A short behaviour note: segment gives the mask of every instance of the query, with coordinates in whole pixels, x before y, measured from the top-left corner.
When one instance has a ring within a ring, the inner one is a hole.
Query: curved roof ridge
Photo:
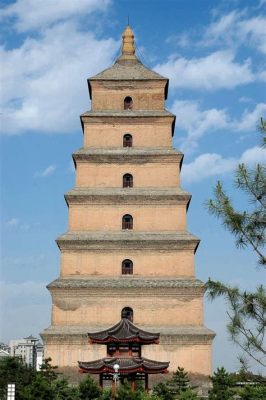
[[[125,342],[129,341],[130,342],[134,341],[139,342],[144,342],[145,344],[158,343],[160,334],[158,333],[153,333],[142,330],[137,327],[130,321],[126,318],[122,318],[119,323],[116,324],[112,327],[105,330],[93,333],[87,333],[91,343],[100,343],[104,344],[112,342]]]

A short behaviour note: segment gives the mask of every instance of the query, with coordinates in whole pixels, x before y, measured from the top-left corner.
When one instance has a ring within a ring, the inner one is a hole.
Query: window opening
[[[124,109],[127,110],[131,110],[133,107],[133,101],[131,97],[130,96],[126,96],[128,97],[125,97],[124,102]]]
[[[133,220],[132,216],[127,214],[128,215],[124,215],[122,219],[122,229],[133,229]]]
[[[133,176],[130,174],[125,174],[123,177],[123,185],[124,189],[126,187],[133,187]]]
[[[133,274],[133,262],[131,260],[127,259],[122,262],[122,274],[126,275],[127,274]]]
[[[121,314],[121,318],[125,318],[131,321],[132,323],[133,321],[133,309],[129,307],[126,307],[122,309]]]
[[[123,137],[123,147],[132,147],[133,142],[132,135],[130,134],[125,134]]]

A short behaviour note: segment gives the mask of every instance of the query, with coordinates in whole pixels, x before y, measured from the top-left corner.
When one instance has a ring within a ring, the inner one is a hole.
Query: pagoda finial
[[[135,55],[135,48],[134,35],[132,30],[130,26],[128,25],[127,25],[122,35],[123,42],[122,45],[122,54],[126,59],[126,56],[130,56]]]

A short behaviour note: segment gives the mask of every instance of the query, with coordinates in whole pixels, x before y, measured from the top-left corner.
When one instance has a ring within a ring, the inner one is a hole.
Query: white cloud
[[[15,26],[20,31],[26,31],[34,29],[40,30],[39,29],[52,24],[58,21],[61,21],[81,15],[87,15],[97,10],[104,11],[110,3],[110,0],[55,0],[17,0],[17,1],[8,5],[0,11],[0,19],[7,18],[15,18]],[[66,39],[69,39],[68,35]]]
[[[255,77],[251,69],[251,63],[249,59],[246,60],[241,64],[234,60],[235,56],[233,51],[229,50],[223,51],[216,51],[205,57],[199,58],[188,59],[181,57],[171,56],[166,63],[156,65],[154,69],[159,73],[170,78],[171,86],[177,88],[187,88],[212,90],[223,89],[230,89],[240,85],[246,84],[254,81]]]
[[[239,158],[239,159],[231,157],[227,158],[223,158],[221,155],[214,153],[208,153],[202,154],[189,164],[184,164],[182,171],[182,181],[186,183],[197,182],[209,177],[214,176],[222,175],[229,172],[233,171],[239,163],[244,163],[249,166],[253,166],[258,163],[266,163],[266,150],[256,146],[245,151]]]
[[[181,142],[181,147],[184,152],[191,152],[195,148],[200,137],[210,130],[215,131],[227,127],[229,123],[229,117],[227,114],[226,110],[221,110],[214,108],[203,110],[200,109],[200,104],[195,101],[180,101],[176,100],[170,110],[176,115],[176,129],[180,128],[187,132],[187,136]]]
[[[1,113],[3,134],[18,134],[29,131],[48,133],[69,133],[80,129],[79,115],[88,108],[89,100],[86,79],[110,65],[118,45],[113,39],[96,39],[92,32],[79,31],[77,25],[72,20],[56,25],[44,30],[38,38],[26,38],[20,47],[8,50],[0,46],[0,57],[2,61]]]
[[[6,225],[10,227],[13,227],[18,226],[18,225],[20,221],[18,218],[12,218],[6,222]]]
[[[215,133],[216,131],[221,130],[240,132],[254,131],[261,117],[266,116],[266,103],[258,103],[252,110],[248,109],[245,109],[239,119],[234,119],[231,117],[226,109],[220,109],[214,108],[206,109],[202,109],[199,102],[195,101],[176,100],[173,104],[171,110],[176,116],[176,128],[186,132],[186,136],[180,138],[179,143],[180,143],[179,147],[186,153],[190,153],[198,147],[198,142],[202,136],[209,132]]]
[[[51,175],[55,172],[56,168],[54,165],[48,165],[50,166],[46,168],[42,171],[36,172],[34,175],[35,178],[46,178],[46,177]]]
[[[23,222],[18,218],[12,218],[6,222],[6,226],[10,228],[15,228],[15,227],[20,230],[27,231],[32,227],[28,224],[24,222]]]
[[[260,52],[266,55],[266,17],[262,15],[255,16],[250,18],[246,16],[245,12],[234,10],[227,14],[221,16],[207,27],[201,44],[208,45],[218,44],[229,45],[233,47],[237,47],[241,45],[249,46],[254,48]]]
[[[240,103],[248,103],[252,102],[252,98],[246,96],[242,96],[238,99]]]
[[[221,155],[214,153],[206,153],[199,156],[192,162],[188,164],[184,164],[182,171],[182,181],[186,182],[190,182],[201,181],[207,177],[215,175],[219,175],[233,170],[236,164],[236,162],[234,158],[223,159]]]
[[[241,117],[238,121],[234,121],[233,125],[236,130],[241,131],[245,131],[254,130],[254,129],[258,123],[261,117],[265,117],[266,113],[266,103],[258,103],[254,109],[250,111],[250,110],[246,109],[243,113]]]
[[[35,175],[35,177],[39,177],[43,178],[47,177],[51,175],[55,172],[56,168],[54,165],[51,165],[49,166],[42,171],[41,172],[37,172]]]
[[[244,152],[241,157],[239,161],[239,163],[244,163],[251,166],[257,164],[257,163],[261,163],[265,164],[266,162],[266,150],[260,147],[256,146],[254,147],[249,149]]]

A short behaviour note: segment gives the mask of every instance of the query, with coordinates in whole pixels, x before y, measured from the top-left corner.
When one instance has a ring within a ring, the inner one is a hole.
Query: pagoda
[[[98,374],[100,386],[103,386],[103,380],[112,380],[117,367],[121,383],[126,378],[131,384],[133,389],[135,389],[135,384],[137,380],[145,380],[145,390],[148,391],[148,378],[149,374],[153,374],[168,373],[169,362],[159,362],[143,358],[141,353],[142,345],[159,344],[159,333],[152,333],[139,329],[124,315],[120,322],[111,328],[100,332],[88,333],[89,340],[91,344],[103,344],[107,346],[107,352],[106,357],[99,360],[84,362],[79,362],[80,371],[84,373]]]
[[[133,323],[145,331],[160,332],[160,343],[142,344],[141,357],[161,362],[170,361],[169,371],[175,371],[178,365],[193,373],[211,375],[211,350],[214,333],[204,326],[203,313],[203,298],[206,285],[195,277],[194,258],[200,240],[187,231],[186,214],[192,196],[180,187],[180,171],[182,166],[183,154],[172,146],[175,123],[175,116],[164,108],[168,90],[168,79],[145,67],[135,54],[134,34],[128,25],[123,34],[121,53],[114,65],[88,80],[88,85],[92,108],[80,116],[84,137],[84,146],[73,154],[76,171],[76,186],[65,197],[69,210],[69,230],[56,240],[61,253],[60,277],[48,285],[52,300],[52,317],[51,326],[42,332],[46,357],[51,357],[53,364],[76,368],[77,361],[89,363],[106,358],[105,346],[100,343],[87,343],[87,332],[104,332],[126,316]]]

